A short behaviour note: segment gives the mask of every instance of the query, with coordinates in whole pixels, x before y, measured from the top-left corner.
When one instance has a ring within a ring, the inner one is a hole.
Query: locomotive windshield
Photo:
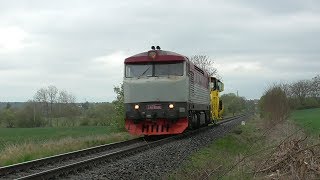
[[[170,75],[177,76],[182,76],[183,74],[183,63],[172,63],[168,64],[155,64],[154,72],[154,76],[166,76]]]
[[[126,67],[126,77],[130,78],[134,77],[138,77],[165,76],[183,76],[183,63],[181,62],[177,63],[165,63],[145,64],[127,64]]]
[[[126,67],[126,77],[137,77],[148,76],[152,76],[152,69],[153,69],[151,64],[127,64]]]

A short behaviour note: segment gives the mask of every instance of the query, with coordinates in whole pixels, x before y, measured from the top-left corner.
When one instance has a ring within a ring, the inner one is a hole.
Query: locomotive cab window
[[[183,76],[183,71],[184,73],[183,67],[183,63],[174,63],[164,64],[160,63],[162,64],[155,64],[154,67],[154,76],[171,76],[169,75],[176,76]]]
[[[136,77],[141,77],[152,76],[152,65],[150,64],[127,64],[125,70],[125,76],[129,78]]]
[[[184,74],[184,63],[182,62],[178,62],[176,63],[165,63],[145,64],[126,64],[125,67],[125,77],[128,78],[132,78],[137,77],[135,78],[148,77],[156,76],[154,77],[169,76],[183,76]]]

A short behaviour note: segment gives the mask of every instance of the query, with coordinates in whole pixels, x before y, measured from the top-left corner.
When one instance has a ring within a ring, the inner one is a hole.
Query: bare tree
[[[68,103],[71,104],[75,104],[76,102],[76,98],[72,93],[68,93]]]
[[[34,98],[36,101],[37,102],[48,102],[47,90],[44,88],[42,88],[38,90],[35,95]]]
[[[41,103],[42,105],[42,112],[45,112],[46,113],[46,117],[48,117],[49,109],[48,102],[49,100],[47,90],[46,88],[42,88],[40,89],[36,92],[36,93],[34,97],[35,102]]]
[[[303,105],[307,96],[310,94],[311,81],[309,80],[301,80],[297,82],[292,84],[291,86],[291,90],[293,95],[294,96],[298,98],[300,103],[301,104]]]
[[[63,116],[72,116],[76,114],[77,112],[77,107],[75,103],[76,102],[76,98],[73,94],[69,93],[65,90],[61,90],[60,92],[59,90],[59,95],[58,99],[59,105],[59,114]],[[73,124],[74,126],[74,121]]]
[[[312,79],[311,92],[311,97],[319,98],[320,96],[320,75],[318,75]]]
[[[274,86],[279,86],[284,92],[288,98],[292,97],[292,92],[290,84],[284,83],[280,83],[277,85],[278,84],[274,84]]]
[[[49,88],[47,89],[50,102],[51,103],[55,103],[57,100],[57,96],[58,90],[55,86],[51,85],[47,87]]]
[[[52,126],[52,123],[53,117],[57,117],[70,116],[75,115],[78,111],[76,104],[76,98],[73,94],[69,93],[65,90],[58,90],[55,86],[51,85],[46,88],[42,88],[38,90],[34,96],[34,101],[40,104],[41,104],[42,110],[42,114],[45,113],[45,117],[47,118],[49,126]]]
[[[50,114],[52,119],[53,113],[53,106],[55,102],[56,104],[57,100],[57,96],[58,90],[55,86],[51,85],[49,87],[48,85],[47,91],[48,97],[50,104]]]
[[[209,75],[210,76],[216,75],[217,71],[217,70],[213,65],[214,63],[213,58],[212,60],[209,56],[203,55],[194,55],[189,58],[191,62],[192,62],[197,66],[202,69],[206,71]]]
[[[59,91],[59,98],[58,96],[59,103],[68,103],[68,92],[66,90],[63,90]]]

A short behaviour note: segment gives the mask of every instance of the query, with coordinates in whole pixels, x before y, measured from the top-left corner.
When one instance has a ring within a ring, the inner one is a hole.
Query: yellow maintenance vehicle
[[[214,77],[210,77],[210,95],[211,113],[211,118],[214,123],[222,119],[222,116],[224,109],[222,102],[219,95],[224,89],[224,84],[218,79]]]

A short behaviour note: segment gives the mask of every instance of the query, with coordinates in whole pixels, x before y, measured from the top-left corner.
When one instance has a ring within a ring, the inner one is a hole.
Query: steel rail
[[[239,118],[248,116],[250,113],[244,113],[246,114],[242,114],[235,116],[233,116],[225,118],[222,120],[217,122],[216,124],[218,125],[223,124],[236,119],[240,119]]]
[[[2,167],[0,167],[0,178],[3,176],[14,173],[14,172],[25,171],[35,167],[39,167],[48,164],[52,164],[56,162],[84,156],[92,154],[114,149],[123,147],[137,143],[143,141],[143,137],[139,137],[141,138],[131,139],[131,140],[112,143],[97,146],[79,150],[65,153],[47,157],[34,160],[16,164],[11,165]]]
[[[87,169],[98,164],[115,161],[120,159],[152,148],[172,141],[178,139],[188,136],[192,135],[192,134],[204,132],[204,130],[210,129],[215,126],[207,126],[202,128],[201,128],[178,135],[169,137],[152,142],[147,143],[137,147],[129,148],[106,154],[73,163],[58,167],[47,170],[29,175],[22,177],[17,178],[20,179],[44,179],[57,178],[71,173],[75,173],[84,169]],[[73,153],[77,153],[78,151],[74,151],[76,152],[67,153],[60,155],[50,157],[18,164],[17,165],[23,167],[22,164],[38,163],[41,164],[41,163],[36,161],[43,161],[43,160],[61,156],[66,156],[67,159],[70,159],[69,155]],[[242,114],[237,116],[229,117],[217,122],[215,125],[219,125],[241,118],[248,116],[250,114]],[[16,165],[12,165],[0,169],[0,176],[3,169],[7,170],[11,168],[16,171],[15,167]],[[88,148],[83,150],[79,150],[82,154],[86,154],[86,150],[94,149],[92,148]],[[130,141],[137,141],[138,139],[142,140],[144,138],[137,138]],[[118,143],[112,143],[117,144],[126,143],[126,141]],[[106,145],[102,145],[102,148]],[[19,167],[18,169],[24,169]],[[98,147],[93,147],[96,148]]]

